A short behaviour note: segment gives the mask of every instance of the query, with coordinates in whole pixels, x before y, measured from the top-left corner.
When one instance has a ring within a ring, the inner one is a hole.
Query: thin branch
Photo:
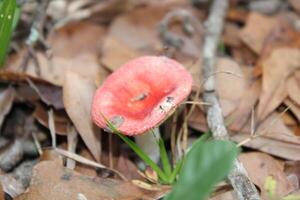
[[[215,89],[215,77],[211,75],[215,73],[216,53],[219,39],[223,30],[224,18],[226,14],[228,6],[228,0],[214,0],[211,7],[210,13],[206,22],[205,23],[206,33],[204,38],[203,51],[203,61],[202,65],[203,75],[205,81],[209,76],[209,79],[205,82],[203,86],[204,90],[203,96],[204,102],[210,103],[212,105],[206,107],[207,113],[207,119],[208,125],[213,134],[214,139],[218,139],[225,140],[229,138],[224,122],[222,111],[217,96]],[[237,195],[237,200],[259,200],[260,198],[257,190],[254,185],[250,180],[245,169],[240,161],[237,158],[234,162],[234,165],[233,169],[229,175],[228,178],[232,185]]]
[[[43,34],[43,30],[46,19],[46,13],[50,0],[41,0],[38,2],[38,6],[36,14],[35,14],[28,38],[26,40],[26,51],[23,59],[21,63],[20,68],[22,71],[26,71],[30,60],[31,59],[33,60],[35,68],[37,75],[40,75],[40,68],[36,55],[34,48],[34,47],[38,41],[47,49],[49,49],[49,47],[47,44]]]

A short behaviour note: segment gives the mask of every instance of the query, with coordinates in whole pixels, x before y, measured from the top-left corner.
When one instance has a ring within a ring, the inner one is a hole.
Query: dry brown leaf
[[[263,136],[269,138],[284,142],[290,143],[292,144],[296,144],[300,145],[300,138],[295,136],[293,132],[283,123],[283,121],[278,113],[273,113],[261,123],[256,130],[256,133],[259,134],[263,134]]]
[[[81,54],[75,57],[71,58],[67,58],[59,56],[54,55],[52,59],[47,59],[46,56],[41,53],[37,53],[37,58],[39,62],[40,68],[40,72],[41,76],[40,77],[50,82],[55,85],[62,86],[63,84],[66,72],[69,70],[75,71],[82,76],[84,76],[92,80],[96,83],[102,82],[106,76],[105,72],[101,67],[98,62],[96,56],[91,54]],[[27,73],[33,76],[38,77],[36,73],[35,66],[31,62],[26,73]]]
[[[102,56],[101,61],[103,65],[109,69],[109,70],[114,71],[123,64],[127,62],[129,60],[140,56],[141,54],[133,49],[130,48],[116,38],[115,38],[111,36],[107,36],[104,41],[104,43],[102,49]]]
[[[2,124],[6,116],[9,112],[12,106],[15,96],[15,90],[11,87],[7,87],[9,88],[1,89],[0,92],[0,129],[2,126]]]
[[[67,130],[68,124],[72,123],[71,122],[68,117],[64,111],[59,111],[53,110],[54,114],[54,120],[56,131],[56,133],[61,135],[65,135],[67,134]],[[35,109],[33,115],[37,120],[39,123],[48,128],[49,126],[48,120],[49,114],[48,116],[47,108],[40,103],[37,103],[35,107]]]
[[[246,89],[246,81],[243,75],[243,72],[240,67],[235,61],[228,58],[219,58],[216,64],[216,90],[220,100],[220,102],[222,109],[223,115],[226,116],[233,112],[236,108],[240,101],[240,100]]]
[[[261,90],[261,80],[257,80],[253,83],[252,83],[242,97],[240,103],[237,108],[235,112],[234,112],[227,118],[232,119],[233,122],[230,125],[230,129],[237,130],[241,130],[250,118],[252,110],[255,106],[255,105],[258,100]]]
[[[295,48],[279,48],[274,50],[271,54],[269,58],[268,58],[262,63],[263,71],[262,90],[258,107],[257,115],[259,120],[263,119],[273,111],[273,110],[279,106],[288,94],[285,88],[285,82],[288,76],[296,70],[300,65],[300,50]]]
[[[236,195],[234,191],[227,191],[225,192],[224,192],[213,197],[208,199],[209,200],[234,200],[236,199]]]
[[[286,87],[287,87],[288,94],[292,101],[298,105],[299,107],[300,105],[300,83],[299,85],[295,76],[292,76],[288,78]]]
[[[5,200],[4,195],[5,195],[3,191],[1,184],[0,187],[0,200]]]
[[[77,162],[76,164],[75,171],[79,172],[80,174],[85,175],[92,177],[96,177],[97,175],[96,169],[94,167],[88,166],[84,164]],[[80,157],[81,156],[90,160],[95,160],[90,152],[91,151],[85,150],[87,149],[83,149],[80,153]]]
[[[96,89],[95,84],[91,80],[87,79],[72,71],[67,71],[66,78],[63,85],[63,99],[67,113],[71,119],[83,140],[93,155],[98,162],[100,159],[100,153],[101,149],[99,137],[99,130],[93,124],[90,116],[92,100],[94,93]]]
[[[264,42],[262,51],[261,51],[259,59],[256,61],[254,71],[254,76],[259,77],[262,73],[262,62],[270,56],[274,49],[279,48],[287,47],[292,48],[299,48],[300,46],[300,33],[295,28],[295,23],[297,22],[298,18],[299,17],[293,17],[293,15],[287,15],[281,14],[277,19],[278,23],[270,32],[266,38]]]
[[[266,16],[253,12],[248,15],[248,19],[247,20],[246,25],[241,31],[239,35],[240,39],[247,45],[256,53],[259,54],[263,48],[264,42],[271,30],[277,25],[277,21],[276,18]]]
[[[74,22],[76,23],[71,23],[51,33],[48,38],[49,45],[50,45],[54,55],[55,56],[74,59],[77,56],[83,54],[90,54],[97,55],[100,53],[100,49],[102,45],[104,36],[106,31],[103,27],[92,23],[86,22]]]
[[[300,11],[300,1],[296,0],[289,0],[289,2],[294,9],[299,13]]]
[[[290,160],[300,160],[299,150],[300,152],[300,138],[296,136],[287,128],[283,122],[279,117],[279,114],[274,113],[268,117],[258,128],[255,133],[260,135],[249,142],[245,143],[244,146],[248,147],[280,157]],[[246,126],[241,132],[231,135],[231,139],[237,142],[241,142],[245,140],[250,137],[251,128],[249,123],[247,128]],[[232,131],[237,131],[236,129]]]
[[[241,41],[239,37],[236,36],[240,33],[239,32],[240,28],[236,24],[228,22],[225,24],[224,31],[222,38],[223,37],[222,41],[223,41],[225,45],[227,45],[231,47],[239,47],[241,45]]]
[[[42,161],[33,169],[33,176],[29,191],[15,199],[18,200],[54,200],[77,199],[80,194],[90,200],[97,199],[113,199],[117,200],[134,199],[154,199],[165,192],[163,189],[157,192],[144,190],[138,188],[131,183],[112,179],[93,178],[91,177],[85,176],[61,166],[60,162],[54,161]]]
[[[268,196],[264,186],[265,184],[266,179],[268,176],[272,176],[276,181],[277,185],[276,189],[276,193],[280,196],[278,197],[283,197],[293,191],[293,187],[292,186],[289,182],[283,170],[284,170],[282,164],[281,164],[276,160],[272,157],[266,154],[257,152],[252,152],[254,153],[245,153],[240,155],[239,158],[245,167],[248,173],[250,178],[253,182],[255,184],[260,188],[261,194],[263,199],[267,199]]]
[[[300,106],[296,104],[295,103],[294,101],[288,98],[284,100],[284,104],[290,107],[290,109],[297,119],[299,124],[300,120]]]
[[[159,37],[158,25],[167,13],[172,10],[176,10],[178,8],[182,9],[186,7],[185,1],[180,3],[172,3],[164,5],[158,4],[154,4],[136,9],[135,9],[130,12],[125,13],[116,18],[112,23],[107,37],[105,40],[102,50],[102,55],[101,62],[108,68],[113,71],[128,60],[141,55],[156,54],[163,51],[163,46]],[[201,44],[199,41],[199,33],[194,33],[195,36],[190,38],[186,35],[179,33],[182,35],[183,43],[182,47],[176,53],[180,59],[177,59],[182,62],[198,58],[201,51]],[[173,26],[169,29],[173,30]],[[153,16],[150,19],[149,16]]]

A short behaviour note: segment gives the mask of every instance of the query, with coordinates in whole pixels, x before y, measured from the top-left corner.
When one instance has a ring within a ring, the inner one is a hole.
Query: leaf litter
[[[207,5],[194,6],[189,2],[181,0],[153,1],[118,0],[103,2],[97,2],[86,0],[70,2],[61,0],[51,3],[46,13],[47,18],[44,25],[43,39],[34,47],[33,54],[25,70],[20,67],[26,53],[25,36],[30,29],[30,22],[38,4],[24,3],[24,11],[21,15],[12,46],[5,68],[0,71],[1,90],[0,95],[0,119],[1,179],[0,199],[3,199],[2,191],[15,199],[115,199],[157,199],[167,193],[170,188],[157,184],[155,176],[147,171],[141,173],[136,164],[138,160],[118,138],[111,138],[92,124],[90,117],[91,101],[95,89],[100,86],[108,75],[130,59],[145,55],[163,55],[171,57],[184,64],[191,73],[194,80],[193,92],[189,99],[193,102],[201,102],[201,98],[194,97],[198,90],[201,94],[203,82],[201,72],[202,23],[207,14]],[[218,52],[218,58],[214,76],[217,80],[216,91],[218,95],[227,127],[231,134],[231,139],[246,147],[240,158],[246,167],[251,179],[259,188],[263,199],[268,194],[264,185],[267,177],[271,175],[277,182],[277,194],[282,197],[299,191],[299,180],[300,91],[300,61],[299,6],[296,0],[289,0],[286,6],[281,5],[279,9],[268,14],[263,14],[262,9],[251,7],[247,1],[242,4],[233,1],[226,18],[225,28]],[[197,105],[187,122],[189,133],[186,137],[194,137],[208,130],[203,105]],[[182,19],[184,11],[196,21],[192,33],[183,29],[188,23]],[[219,193],[211,199],[234,199],[231,189]],[[187,111],[177,113],[176,127],[181,128]],[[73,159],[73,170],[66,168],[61,156]],[[78,141],[71,140],[70,127],[75,127],[74,131],[78,134]],[[50,132],[54,132],[57,149],[51,149],[52,140]],[[168,19],[167,32],[163,32],[158,27]],[[164,129],[163,137],[167,142],[171,137],[168,129]],[[53,111],[53,125],[49,124],[48,110]],[[183,104],[184,109],[189,109],[191,105]],[[121,179],[118,173],[125,177],[126,181]],[[67,151],[67,146],[72,146],[71,151]]]

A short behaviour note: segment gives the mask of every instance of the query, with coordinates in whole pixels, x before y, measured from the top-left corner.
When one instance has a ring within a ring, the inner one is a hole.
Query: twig
[[[55,152],[59,153],[59,154],[71,159],[72,159],[77,162],[93,167],[101,169],[105,169],[113,172],[119,176],[122,180],[127,180],[127,178],[118,171],[114,169],[110,168],[98,163],[81,156],[76,154],[62,149],[56,148],[54,148]]]
[[[76,152],[76,148],[78,141],[78,134],[74,127],[72,125],[68,124],[68,129],[67,127],[68,133],[67,137],[68,145],[68,151],[74,153]],[[66,167],[73,170],[75,169],[76,163],[74,160],[68,158],[66,162]]]
[[[208,125],[213,134],[213,138],[224,140],[228,139],[228,134],[225,126],[221,108],[216,94],[215,87],[215,78],[211,75],[215,73],[214,69],[216,61],[216,53],[218,44],[223,28],[224,18],[226,14],[228,6],[228,0],[214,0],[211,7],[209,16],[205,24],[206,31],[204,39],[203,50],[203,56],[202,65],[203,75],[205,80],[210,77],[203,85],[204,91],[203,96],[204,102],[207,102],[211,104],[211,106],[207,106],[207,119]],[[259,200],[260,198],[257,190],[254,185],[250,180],[245,169],[237,158],[234,162],[234,166],[231,172],[228,176],[228,178],[232,185],[237,195],[237,199],[242,200]]]
[[[40,0],[38,6],[36,15],[34,17],[32,25],[30,31],[30,33],[26,41],[27,50],[21,63],[20,68],[22,71],[26,71],[29,63],[30,59],[33,59],[35,68],[37,75],[40,75],[40,67],[37,59],[35,53],[34,47],[37,42],[40,41],[47,50],[49,48],[43,35],[43,30],[46,18],[46,11],[48,7],[50,0]]]
[[[52,144],[52,148],[56,148],[56,134],[55,127],[54,116],[53,111],[51,108],[48,112],[48,124],[51,136]]]

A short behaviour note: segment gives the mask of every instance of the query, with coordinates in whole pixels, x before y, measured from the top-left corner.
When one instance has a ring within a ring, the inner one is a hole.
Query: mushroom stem
[[[158,163],[159,162],[160,154],[158,143],[158,141],[160,138],[160,132],[158,127],[157,127],[153,129],[149,131],[148,131],[141,135],[138,135],[134,136],[135,140],[135,141],[140,148],[156,163]]]

